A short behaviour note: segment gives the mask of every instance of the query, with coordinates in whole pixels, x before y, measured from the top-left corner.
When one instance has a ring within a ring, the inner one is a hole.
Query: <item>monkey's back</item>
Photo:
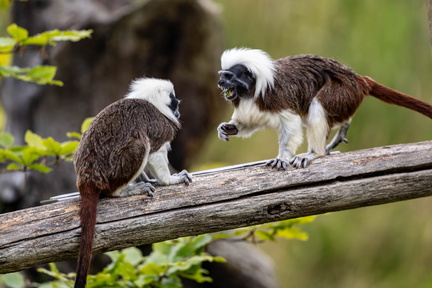
[[[332,59],[313,55],[297,55],[275,60],[275,68],[276,66],[274,89],[268,89],[266,96],[263,99],[261,105],[265,105],[268,109],[276,111],[279,109],[290,109],[302,116],[307,115],[309,107],[314,97],[316,97],[326,110],[329,121],[333,123],[342,122],[352,115],[369,89],[366,82],[363,77],[357,74],[350,68]]]
[[[167,118],[155,107],[147,101],[140,99],[121,99],[102,110],[93,120],[88,130],[84,132],[78,148],[74,156],[74,162],[77,178],[76,182],[79,190],[82,185],[96,187],[102,194],[109,195],[132,180],[150,153],[157,151],[164,143],[173,139],[178,129],[177,125]]]

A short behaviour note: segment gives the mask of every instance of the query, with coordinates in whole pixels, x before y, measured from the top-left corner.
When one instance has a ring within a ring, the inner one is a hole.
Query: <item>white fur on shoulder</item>
[[[256,87],[254,97],[257,98],[261,94],[263,97],[267,88],[272,88],[274,85],[274,76],[275,68],[273,60],[267,53],[263,51],[258,49],[240,48],[235,48],[228,50],[224,51],[221,57],[221,68],[225,70],[231,68],[232,66],[240,64],[245,66],[255,77],[256,81]]]
[[[173,112],[169,107],[170,103],[171,103],[170,94],[171,93],[175,94],[173,85],[171,81],[162,79],[150,78],[140,78],[133,81],[130,86],[130,92],[126,94],[125,98],[132,99],[142,99],[146,100],[156,107],[157,109],[167,117],[176,123],[179,123]]]

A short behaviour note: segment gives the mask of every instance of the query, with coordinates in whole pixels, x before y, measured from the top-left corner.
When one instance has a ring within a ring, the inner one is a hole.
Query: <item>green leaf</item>
[[[24,276],[17,272],[15,273],[11,273],[2,275],[2,280],[3,278],[4,285],[10,288],[24,288],[25,286],[25,281]]]
[[[143,274],[148,275],[152,275],[157,276],[162,274],[166,271],[166,267],[165,266],[161,266],[155,263],[151,262],[141,267],[140,270]]]
[[[11,160],[18,163],[23,164],[21,157],[17,154],[9,150],[4,150],[3,153],[4,158]]]
[[[39,172],[44,173],[48,173],[52,171],[52,169],[42,164],[36,163],[32,163],[34,164],[28,165],[28,167],[29,169],[38,171]]]
[[[305,241],[308,240],[308,234],[304,232],[300,229],[296,227],[293,227],[285,229],[281,230],[278,230],[276,234],[277,236],[288,239],[296,239]]]
[[[66,133],[66,134],[68,138],[74,138],[81,139],[81,134],[77,132],[70,132]]]
[[[62,143],[61,144],[61,150],[59,154],[62,155],[69,155],[74,153],[79,144],[79,141],[67,141]]]
[[[27,130],[25,134],[24,139],[28,146],[34,147],[45,150],[47,148],[43,145],[43,141],[42,137],[37,134],[34,133],[29,130]]]
[[[6,170],[13,171],[18,171],[24,168],[23,167],[23,166],[16,163],[11,163],[7,165]]]
[[[56,73],[57,67],[53,66],[36,66],[30,71],[29,71],[28,75],[32,80],[38,84],[53,84],[57,85],[62,86],[62,82],[53,80],[54,77]]]
[[[12,52],[13,48],[14,48],[17,42],[16,40],[10,37],[0,37],[0,52]]]
[[[124,261],[130,263],[135,266],[136,265],[141,262],[143,257],[142,254],[141,250],[135,247],[131,247],[129,248],[123,249],[122,252],[125,256]]]
[[[49,45],[55,45],[55,42],[60,41],[71,41],[75,42],[81,40],[85,38],[90,38],[91,34],[92,34],[93,30],[71,30],[61,31],[56,29],[54,30],[46,31],[28,38],[24,41],[23,45],[38,45],[42,46]]]
[[[30,165],[40,157],[40,155],[35,147],[33,147],[27,146],[22,153],[22,164],[26,166],[28,166]]]
[[[95,117],[89,117],[87,118],[83,121],[83,122],[81,126],[81,133],[84,133],[89,127],[91,123]]]
[[[34,82],[41,85],[48,84],[62,86],[63,84],[61,81],[53,80],[54,75],[56,70],[56,66],[50,66],[47,65],[43,66],[37,66],[33,68],[22,68],[15,66],[0,66],[0,76],[7,77],[12,77],[24,81],[30,82]]]
[[[262,240],[267,241],[275,241],[275,238],[273,234],[266,231],[261,230],[257,230],[255,233],[256,236]]]
[[[62,148],[60,143],[56,141],[51,137],[49,137],[47,138],[42,140],[42,143],[49,153],[53,155],[57,155],[60,154]]]
[[[14,137],[10,134],[5,132],[1,132],[0,135],[0,146],[4,147],[5,148],[9,148],[13,145],[14,139]]]
[[[7,31],[15,40],[19,42],[24,40],[24,39],[28,38],[28,31],[25,29],[16,25],[17,24],[12,24],[7,27]]]
[[[195,237],[179,238],[180,243],[173,248],[169,256],[169,261],[173,262],[183,258],[189,257],[193,255],[197,254],[198,251],[203,249],[205,245],[211,242],[213,239],[209,234],[200,235]]]

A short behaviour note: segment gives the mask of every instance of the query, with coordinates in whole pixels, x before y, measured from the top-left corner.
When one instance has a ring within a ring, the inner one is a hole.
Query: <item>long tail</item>
[[[81,232],[80,247],[77,265],[76,279],[74,288],[85,288],[88,273],[92,256],[92,246],[94,235],[96,222],[97,208],[97,204],[100,193],[98,190],[87,187],[80,187],[81,203],[80,215],[81,225]]]
[[[372,79],[368,77],[363,78],[368,82],[371,87],[369,94],[389,104],[392,104],[404,107],[418,112],[432,119],[432,106],[424,102],[412,97],[392,89],[378,83]]]

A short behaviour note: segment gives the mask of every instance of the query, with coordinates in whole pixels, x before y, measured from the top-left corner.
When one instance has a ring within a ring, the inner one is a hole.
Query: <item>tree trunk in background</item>
[[[15,55],[14,65],[29,66],[46,64],[58,66],[56,78],[64,82],[64,87],[38,85],[7,78],[2,85],[1,95],[7,116],[6,130],[11,133],[22,143],[25,131],[29,129],[44,137],[51,136],[59,140],[66,140],[66,132],[79,131],[82,121],[87,117],[94,116],[107,105],[123,97],[133,79],[144,76],[170,79],[174,84],[177,97],[183,101],[180,106],[182,129],[172,144],[171,163],[175,169],[182,169],[188,166],[197,155],[204,140],[215,128],[223,106],[217,86],[219,59],[222,49],[222,38],[217,6],[209,1],[181,0],[167,0],[149,1],[137,6],[126,0],[108,1],[58,1],[14,1],[13,21],[29,30],[31,35],[50,29],[93,29],[92,38],[76,42],[65,42],[48,49],[48,57],[43,58],[39,51],[28,50],[22,55]],[[76,190],[72,163],[63,163],[49,175],[30,173],[26,176],[21,173],[9,174],[0,181],[4,188],[0,195],[7,204],[17,203],[5,210],[11,210],[37,205],[40,199]]]
[[[45,137],[51,136],[58,140],[66,140],[66,132],[79,131],[82,121],[87,117],[94,116],[107,105],[123,97],[132,79],[144,76],[170,79],[174,84],[177,97],[182,100],[180,107],[183,128],[172,144],[171,163],[175,169],[183,169],[189,165],[197,155],[206,136],[215,134],[215,128],[223,113],[223,102],[217,87],[219,60],[223,47],[222,35],[218,7],[208,0],[153,0],[137,5],[138,1],[120,0],[41,0],[37,1],[14,1],[13,22],[29,30],[30,35],[53,29],[93,29],[92,38],[76,42],[66,42],[47,49],[48,55],[45,59],[39,52],[30,50],[14,57],[14,65],[25,67],[45,64],[58,66],[56,78],[64,82],[63,87],[37,85],[8,78],[3,80],[0,94],[7,117],[6,130],[14,135],[18,144],[22,144],[25,131],[29,129]],[[73,167],[72,163],[63,163],[49,174],[31,173],[13,173],[0,176],[0,213],[37,205],[41,199],[46,199],[53,195],[76,191]],[[187,287],[228,287],[269,288],[277,286],[270,262],[253,247],[243,244],[234,243],[227,248],[216,244],[210,246],[215,253],[226,256],[229,260],[228,265],[210,264],[208,268],[215,279],[214,283],[202,284],[186,283]],[[254,265],[243,265],[249,261]]]

